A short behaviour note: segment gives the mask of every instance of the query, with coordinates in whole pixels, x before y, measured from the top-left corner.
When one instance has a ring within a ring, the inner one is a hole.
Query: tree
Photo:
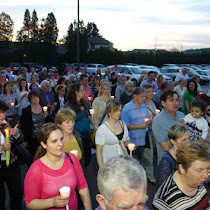
[[[49,13],[46,19],[45,18],[44,28],[43,26],[44,32],[44,42],[51,43],[52,45],[56,45],[57,41],[58,33],[59,29],[58,31],[56,19],[53,13]]]
[[[87,27],[87,36],[90,37],[100,37],[99,30],[97,26],[94,22],[88,22]]]
[[[13,37],[13,30],[14,24],[10,16],[7,14],[3,12],[0,15],[0,41],[11,41]]]
[[[21,42],[26,41],[30,41],[31,37],[31,20],[30,13],[28,9],[26,9],[24,16],[23,26],[19,32],[18,30],[17,40]]]
[[[31,41],[34,42],[38,42],[39,40],[39,27],[37,15],[36,11],[34,10],[32,14],[31,25]]]
[[[99,31],[95,23],[91,22],[87,24],[87,26],[86,27],[83,21],[81,21],[79,22],[80,34],[80,60],[84,63],[87,59],[88,40],[88,37],[93,37],[100,36]],[[71,62],[76,62],[77,60],[77,31],[78,25],[77,27],[77,23],[74,19],[74,22],[70,24],[67,34],[66,39],[66,44],[67,48],[66,55],[66,60],[70,61]]]

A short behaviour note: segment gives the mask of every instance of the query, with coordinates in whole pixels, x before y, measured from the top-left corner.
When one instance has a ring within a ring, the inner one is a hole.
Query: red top
[[[48,167],[39,159],[34,162],[29,169],[26,175],[24,183],[25,197],[25,202],[27,206],[32,200],[37,199],[46,199],[54,197],[60,195],[59,190],[61,187],[68,186],[71,188],[71,191],[69,199],[69,210],[77,210],[78,205],[76,192],[75,191],[76,186],[78,190],[88,187],[83,171],[79,162],[76,156],[70,153],[69,153],[73,162],[73,166],[66,154],[65,155],[65,159],[62,167],[58,170],[54,170]],[[57,209],[61,210],[65,210],[66,208],[65,206],[61,208],[48,208],[51,210]]]

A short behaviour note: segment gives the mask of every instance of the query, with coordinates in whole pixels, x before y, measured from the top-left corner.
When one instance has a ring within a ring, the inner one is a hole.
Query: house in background
[[[88,51],[92,50],[94,51],[95,49],[104,48],[111,50],[114,50],[113,45],[114,44],[105,39],[101,37],[89,37],[88,40]]]

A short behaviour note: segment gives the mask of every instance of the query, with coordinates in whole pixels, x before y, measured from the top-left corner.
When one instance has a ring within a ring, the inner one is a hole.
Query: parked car
[[[138,84],[141,72],[141,68],[140,68],[136,66],[120,65],[118,65],[118,68],[119,74],[123,74],[128,77],[129,77],[131,81],[133,81],[135,87]],[[112,72],[114,69],[114,65],[110,66],[107,66],[107,68],[111,68]]]
[[[208,84],[210,81],[210,80],[209,76],[203,75],[200,74],[193,69],[191,68],[187,68],[188,70],[187,74],[188,74],[190,79],[194,76],[199,76],[200,78],[200,84],[203,85]]]
[[[63,72],[70,67],[74,69],[75,69],[75,65],[74,64],[66,63],[60,63],[57,68],[59,72],[60,75],[63,75]]]
[[[163,75],[164,80],[167,81],[172,81],[172,78],[168,76],[161,73],[160,70],[156,70],[146,69],[141,69],[143,70],[147,73],[151,71],[156,72],[157,72],[158,75]]]
[[[29,62],[25,62],[24,64],[23,62],[23,66],[27,67],[27,68],[30,73],[31,69],[31,68],[35,68],[35,69],[37,72],[41,70],[43,66],[43,65],[36,63]]]
[[[88,64],[88,67],[92,68],[96,68],[96,69],[100,68],[101,69],[105,69],[105,66],[103,64],[99,64],[92,63]]]
[[[164,67],[163,69],[163,66],[160,70],[160,72],[164,75],[168,76],[172,78],[172,80],[175,80],[176,76],[180,73],[180,67]]]
[[[21,64],[19,63],[11,62],[10,64],[9,62],[7,66],[10,68],[11,68],[12,72],[14,70],[18,70],[21,66]]]

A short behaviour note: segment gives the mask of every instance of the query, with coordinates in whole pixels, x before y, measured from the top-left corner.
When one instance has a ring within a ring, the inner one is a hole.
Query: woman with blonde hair
[[[98,125],[103,121],[103,117],[105,117],[105,110],[107,101],[111,98],[110,91],[110,83],[107,81],[105,81],[100,84],[100,85],[98,97],[95,98],[92,104],[92,107],[94,110],[97,125]]]
[[[99,127],[96,133],[96,139],[95,137],[96,147],[96,154],[97,160],[99,167],[109,159],[116,156],[121,155],[127,155],[127,150],[126,148],[130,142],[128,134],[128,130],[127,127],[123,121],[119,120],[121,115],[122,106],[119,100],[117,99],[111,99],[107,102],[106,107],[106,113],[108,116],[108,120]]]
[[[69,152],[73,150],[77,150],[78,151],[78,155],[77,156],[83,167],[84,165],[83,147],[82,142],[79,134],[75,129],[74,131],[74,127],[76,116],[75,112],[72,109],[68,108],[61,108],[56,114],[55,119],[55,123],[62,129],[64,137],[64,149],[63,147],[64,152]]]

